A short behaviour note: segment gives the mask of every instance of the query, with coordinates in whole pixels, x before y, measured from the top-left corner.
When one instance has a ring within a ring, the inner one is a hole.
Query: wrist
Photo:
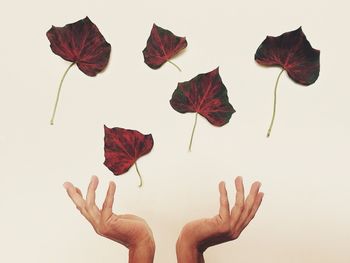
[[[150,240],[139,243],[135,246],[133,246],[129,247],[129,263],[141,263],[139,262],[146,263],[152,263],[154,258],[155,250],[155,244],[153,239],[150,239]]]
[[[203,263],[204,261],[203,255],[200,251],[195,243],[196,242],[191,241],[191,239],[182,233],[181,233],[176,243],[176,248],[177,262],[180,263]]]

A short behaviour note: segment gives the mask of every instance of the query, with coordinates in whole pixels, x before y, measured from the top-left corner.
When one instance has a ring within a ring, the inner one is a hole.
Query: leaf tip
[[[87,16],[83,19],[81,20],[84,22],[92,23],[91,19]]]
[[[216,67],[216,68],[209,72],[208,71],[209,74],[213,74],[218,75],[219,73],[219,66]],[[203,75],[207,74],[207,73],[203,73]]]

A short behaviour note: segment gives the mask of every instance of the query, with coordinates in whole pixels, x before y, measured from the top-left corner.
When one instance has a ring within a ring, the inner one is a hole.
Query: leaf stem
[[[140,173],[137,165],[137,162],[135,162],[135,167],[140,180],[139,188],[140,187],[142,187],[143,183],[143,181]]]
[[[54,124],[54,120],[56,112],[59,99],[62,86],[64,80],[66,76],[66,75],[71,67],[76,63],[74,61],[73,64],[72,62],[68,68],[67,68],[62,77],[60,81],[59,87],[57,95],[55,104],[52,116],[50,123],[52,125]]]
[[[193,139],[194,134],[197,122],[198,113],[196,112],[195,116],[195,120],[194,125],[192,131],[190,142],[189,147],[189,152],[191,152],[192,145]]]
[[[273,113],[271,122],[267,133],[267,137],[269,137],[270,136],[274,121],[275,117],[276,109],[277,91],[278,83],[281,75],[284,71],[284,69],[282,69],[278,76],[275,84],[274,93],[274,98]]]
[[[168,62],[174,66],[181,72],[182,72],[181,68],[175,64],[175,63],[170,60],[167,60],[167,62]]]

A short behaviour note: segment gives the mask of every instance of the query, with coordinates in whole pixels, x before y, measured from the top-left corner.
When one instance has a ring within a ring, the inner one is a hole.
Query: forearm
[[[196,247],[189,244],[185,241],[180,239],[177,241],[176,248],[177,262],[180,263],[205,263],[203,255]]]
[[[129,248],[129,263],[153,263],[155,251],[155,247],[154,243],[150,243],[150,244],[141,245],[135,248]]]
[[[204,259],[203,254],[200,253],[196,250],[191,250],[193,251],[188,250],[186,251],[182,251],[179,253],[177,253],[177,262],[180,263],[205,263]]]

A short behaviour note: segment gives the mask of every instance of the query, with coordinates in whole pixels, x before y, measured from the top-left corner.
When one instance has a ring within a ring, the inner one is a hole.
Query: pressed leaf
[[[74,23],[68,24],[63,27],[58,27],[52,26],[50,30],[46,34],[50,42],[51,50],[57,55],[68,61],[72,62],[65,72],[60,82],[59,89],[51,122],[53,124],[59,97],[63,81],[69,69],[76,64],[83,73],[89,76],[94,76],[104,70],[108,63],[111,50],[111,46],[104,38],[95,24],[87,17]]]
[[[273,65],[281,66],[293,80],[302,85],[309,85],[315,82],[319,76],[320,66],[319,58],[320,54],[320,51],[312,48],[304,33],[303,32],[301,26],[296,30],[285,33],[277,37],[267,36],[258,48],[255,55],[255,60],[260,64],[267,66],[275,66]]]
[[[55,54],[60,56],[64,59],[76,63],[80,70],[89,76],[94,76],[102,71],[107,66],[110,56],[111,46],[104,38],[95,24],[87,17],[74,23],[68,24],[63,27],[57,27],[53,26],[47,33],[47,36],[50,42],[50,47]]]
[[[116,127],[117,128],[109,128],[104,126],[105,135],[104,140],[104,150],[105,160],[104,165],[116,175],[120,175],[125,173],[129,170],[131,166],[135,165],[137,172],[140,178],[140,186],[142,186],[142,179],[138,169],[136,161],[141,157],[147,154],[152,150],[154,142],[151,134],[145,135],[135,130],[124,129]]]
[[[256,52],[255,57],[256,62],[265,66],[280,66],[282,69],[275,83],[273,115],[267,135],[269,137],[273,126],[276,110],[276,102],[278,81],[283,71],[286,71],[291,79],[300,84],[305,85],[311,85],[316,81],[319,75],[320,67],[320,51],[313,48],[303,32],[301,26],[298,29],[290,32],[287,32],[277,37],[267,36],[265,40],[261,43]]]
[[[187,42],[185,37],[179,37],[175,35],[170,31],[162,28],[153,23],[153,27],[151,33],[147,41],[147,45],[143,51],[144,61],[147,65],[153,69],[157,69],[161,67],[164,63],[169,62],[175,66],[181,71],[179,67],[173,63],[170,59],[173,57],[187,46]]]
[[[226,87],[225,87],[219,74],[219,69],[217,68],[212,71],[207,73],[198,75],[189,81],[179,83],[171,98],[170,103],[173,109],[181,113],[195,112],[195,124],[193,128],[192,133],[189,150],[191,150],[193,136],[197,120],[197,114],[201,115],[209,121],[213,126],[222,126],[229,122],[232,115],[235,111],[229,100]]]

